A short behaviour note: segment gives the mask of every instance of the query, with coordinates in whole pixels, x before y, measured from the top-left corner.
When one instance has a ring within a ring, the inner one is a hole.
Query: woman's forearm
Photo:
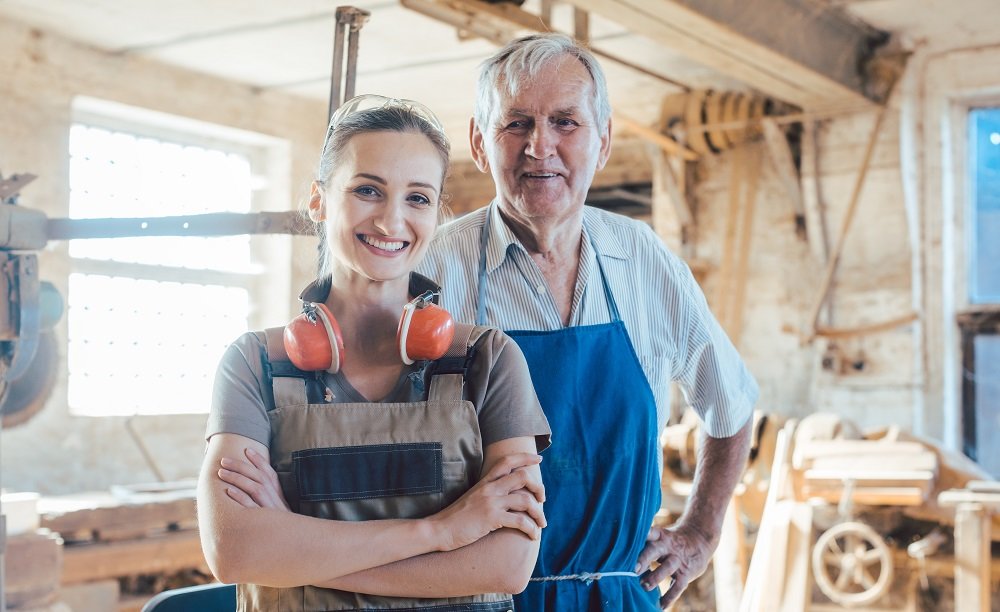
[[[511,529],[503,529],[492,533],[472,544],[452,551],[426,554],[315,584],[322,587],[376,595],[403,597],[456,597],[484,593],[518,593],[525,589],[537,558],[539,541],[530,539],[521,532]]]
[[[230,583],[252,583],[277,587],[299,586],[321,582],[441,549],[439,528],[427,520],[391,520],[360,522],[331,521],[268,508],[245,508],[226,495],[227,484],[219,479],[216,468],[226,446],[217,442],[215,436],[210,444],[199,483],[198,510],[202,547],[209,565],[219,580]]]

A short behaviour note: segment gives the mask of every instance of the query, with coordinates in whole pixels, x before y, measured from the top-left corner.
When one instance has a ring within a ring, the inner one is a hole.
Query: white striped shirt
[[[758,394],[758,386],[711,312],[686,263],[670,252],[646,223],[591,207],[584,208],[581,260],[570,316],[572,326],[603,324],[611,320],[593,248],[599,252],[608,283],[657,404],[659,432],[669,417],[670,382],[678,381],[689,403],[703,420],[707,435],[724,438],[735,434],[750,419]],[[496,206],[482,208],[440,227],[419,271],[443,286],[442,305],[460,321],[475,322],[480,242],[486,215],[493,210],[486,255],[487,283],[486,323],[507,330],[554,330],[562,328],[561,317],[537,265],[501,217]]]

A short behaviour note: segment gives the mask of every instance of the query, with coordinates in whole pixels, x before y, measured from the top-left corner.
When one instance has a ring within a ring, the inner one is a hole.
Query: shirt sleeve
[[[484,447],[495,442],[515,437],[534,436],[539,453],[550,445],[551,430],[535,393],[526,361],[519,347],[510,337],[498,330],[491,330],[479,343],[475,360],[471,366],[468,381],[469,392],[468,397],[477,407],[482,438]]]
[[[683,333],[679,334],[678,358],[675,362],[673,377],[680,385],[688,402],[704,422],[708,436],[719,438],[732,436],[740,430],[752,416],[759,393],[757,384],[725,332],[710,311],[703,293],[685,263],[667,251],[668,272],[677,284],[682,304],[680,312]]]
[[[214,383],[212,400],[206,432],[206,440],[217,433],[234,433],[250,438],[268,446],[270,441],[270,425],[260,386],[262,367],[261,359],[263,344],[255,334],[246,333],[227,348],[218,366]]]

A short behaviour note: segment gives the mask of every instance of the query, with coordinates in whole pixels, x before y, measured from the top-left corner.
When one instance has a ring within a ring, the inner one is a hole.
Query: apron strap
[[[261,350],[262,375],[260,385],[266,408],[269,413],[278,406],[307,403],[325,403],[326,390],[322,380],[322,372],[308,372],[295,367],[290,361],[284,348],[283,337],[284,326],[265,329]]]
[[[456,324],[454,337],[445,355],[430,364],[430,388],[428,394],[428,401],[459,401],[463,399],[464,385],[468,370],[475,358],[477,344],[491,328],[477,325]]]

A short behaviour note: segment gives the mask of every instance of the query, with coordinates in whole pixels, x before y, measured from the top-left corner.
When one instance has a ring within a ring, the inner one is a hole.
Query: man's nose
[[[536,159],[544,159],[553,155],[555,151],[557,139],[554,129],[550,126],[542,122],[537,122],[528,135],[528,140],[525,151],[527,155]]]

